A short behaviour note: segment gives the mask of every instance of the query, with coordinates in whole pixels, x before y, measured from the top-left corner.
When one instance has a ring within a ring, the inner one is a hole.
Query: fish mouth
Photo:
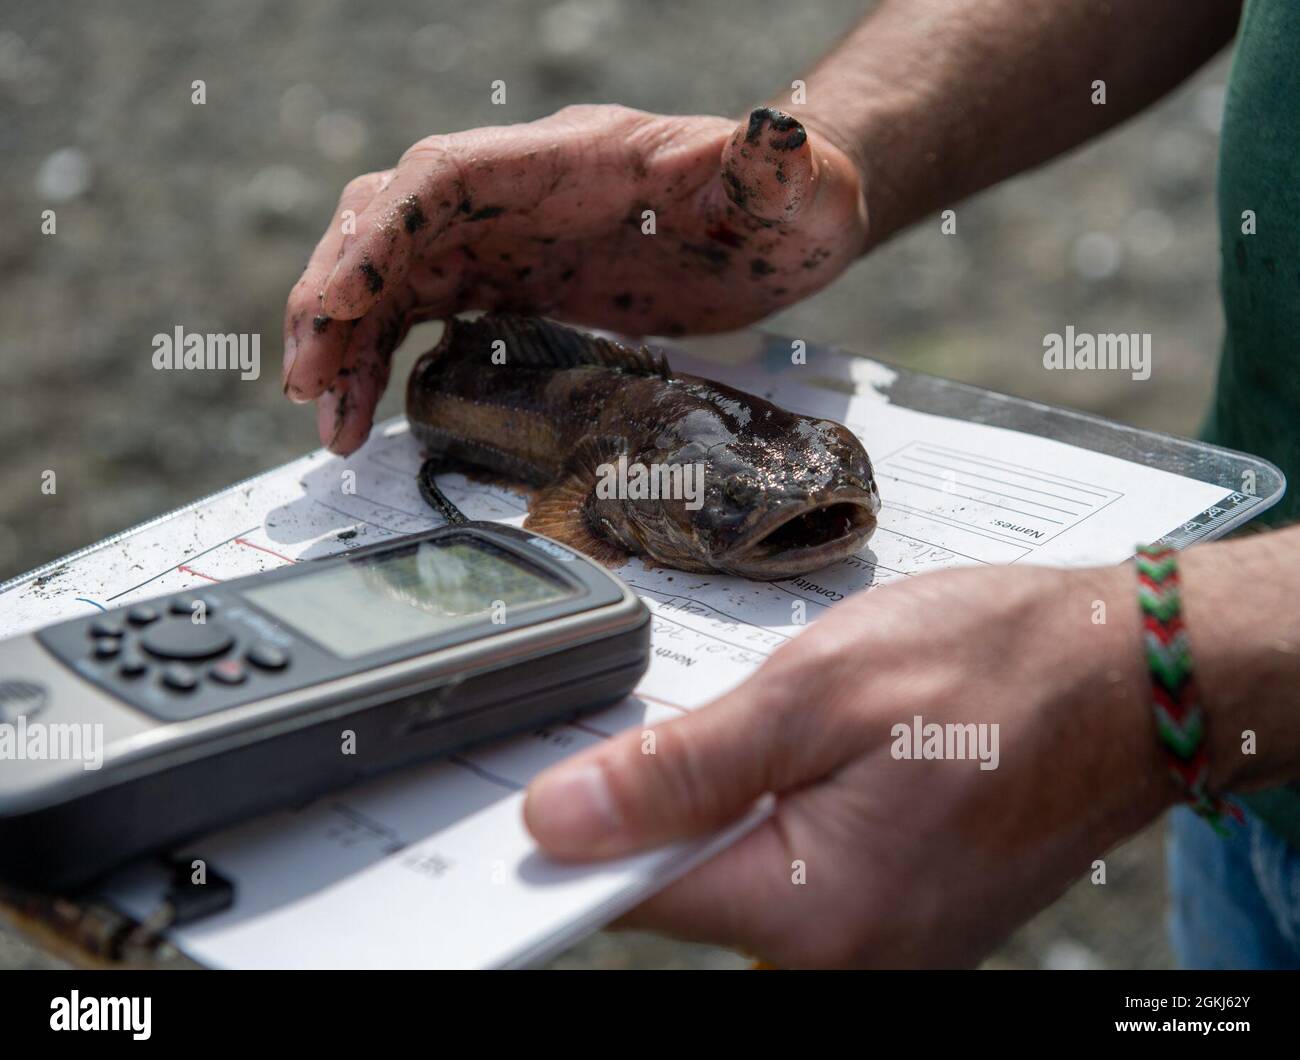
[[[797,505],[783,506],[757,523],[741,544],[729,550],[718,565],[729,573],[762,580],[776,580],[814,571],[855,553],[875,531],[880,503],[877,495],[855,492]]]

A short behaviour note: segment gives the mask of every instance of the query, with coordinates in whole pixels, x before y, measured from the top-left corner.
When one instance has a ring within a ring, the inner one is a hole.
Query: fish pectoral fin
[[[577,444],[565,461],[565,473],[589,480],[591,489],[604,469],[616,466],[620,456],[625,456],[631,451],[627,439],[620,435],[599,434],[586,436]]]
[[[619,454],[628,451],[622,438],[587,438],[574,450],[561,473],[554,482],[538,491],[532,498],[524,527],[571,547],[607,567],[621,566],[627,559],[630,553],[596,531],[590,518],[590,507],[601,465],[615,462]]]

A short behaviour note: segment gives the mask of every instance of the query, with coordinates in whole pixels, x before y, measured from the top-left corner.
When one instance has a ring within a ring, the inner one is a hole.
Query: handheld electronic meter
[[[252,815],[297,803],[374,773],[611,704],[630,692],[648,665],[649,612],[624,584],[584,557],[548,539],[498,524],[469,522],[280,569],[53,625],[0,643],[0,739],[9,736],[11,754],[0,755],[0,877],[16,884],[68,888],[85,884],[128,859]]]

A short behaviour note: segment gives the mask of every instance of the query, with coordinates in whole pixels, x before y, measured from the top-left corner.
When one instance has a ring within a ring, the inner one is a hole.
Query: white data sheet
[[[802,384],[798,373],[692,364],[677,356],[673,365],[768,395],[792,410],[838,419],[852,427],[871,453],[884,504],[877,533],[859,555],[814,574],[770,584],[647,568],[633,559],[618,572],[641,594],[654,615],[651,665],[635,696],[598,715],[406,771],[210,836],[187,847],[238,885],[233,909],[175,932],[174,943],[202,964],[227,967],[475,967],[533,964],[606,922],[752,825],[762,808],[723,837],[595,867],[558,866],[538,854],[521,823],[522,789],[540,769],[629,726],[648,727],[697,709],[745,678],[784,642],[807,629],[794,621],[800,609],[810,624],[843,597],[930,571],[969,564],[1045,563],[1072,565],[1118,563],[1144,542],[1236,496],[1221,487],[1034,436],[901,409],[873,391],[856,396]],[[190,588],[429,528],[439,520],[419,499],[414,476],[422,457],[402,418],[380,425],[362,451],[343,459],[318,451],[22,579],[0,592],[0,631],[7,635],[96,609]],[[440,479],[447,493],[472,518],[521,523],[526,506],[522,495],[449,475]],[[148,913],[159,891],[151,871],[141,868],[113,884],[114,899],[131,913]]]

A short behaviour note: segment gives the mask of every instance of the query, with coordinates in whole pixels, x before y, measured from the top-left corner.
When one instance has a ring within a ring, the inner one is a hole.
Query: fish
[[[841,423],[793,413],[753,394],[704,378],[673,372],[663,352],[631,346],[542,318],[492,312],[473,319],[451,318],[438,344],[419,358],[407,382],[406,411],[412,433],[439,467],[460,468],[528,486],[532,493],[524,526],[613,567],[636,554],[654,566],[771,581],[810,573],[858,552],[874,532],[881,502],[868,452],[853,433]]]

